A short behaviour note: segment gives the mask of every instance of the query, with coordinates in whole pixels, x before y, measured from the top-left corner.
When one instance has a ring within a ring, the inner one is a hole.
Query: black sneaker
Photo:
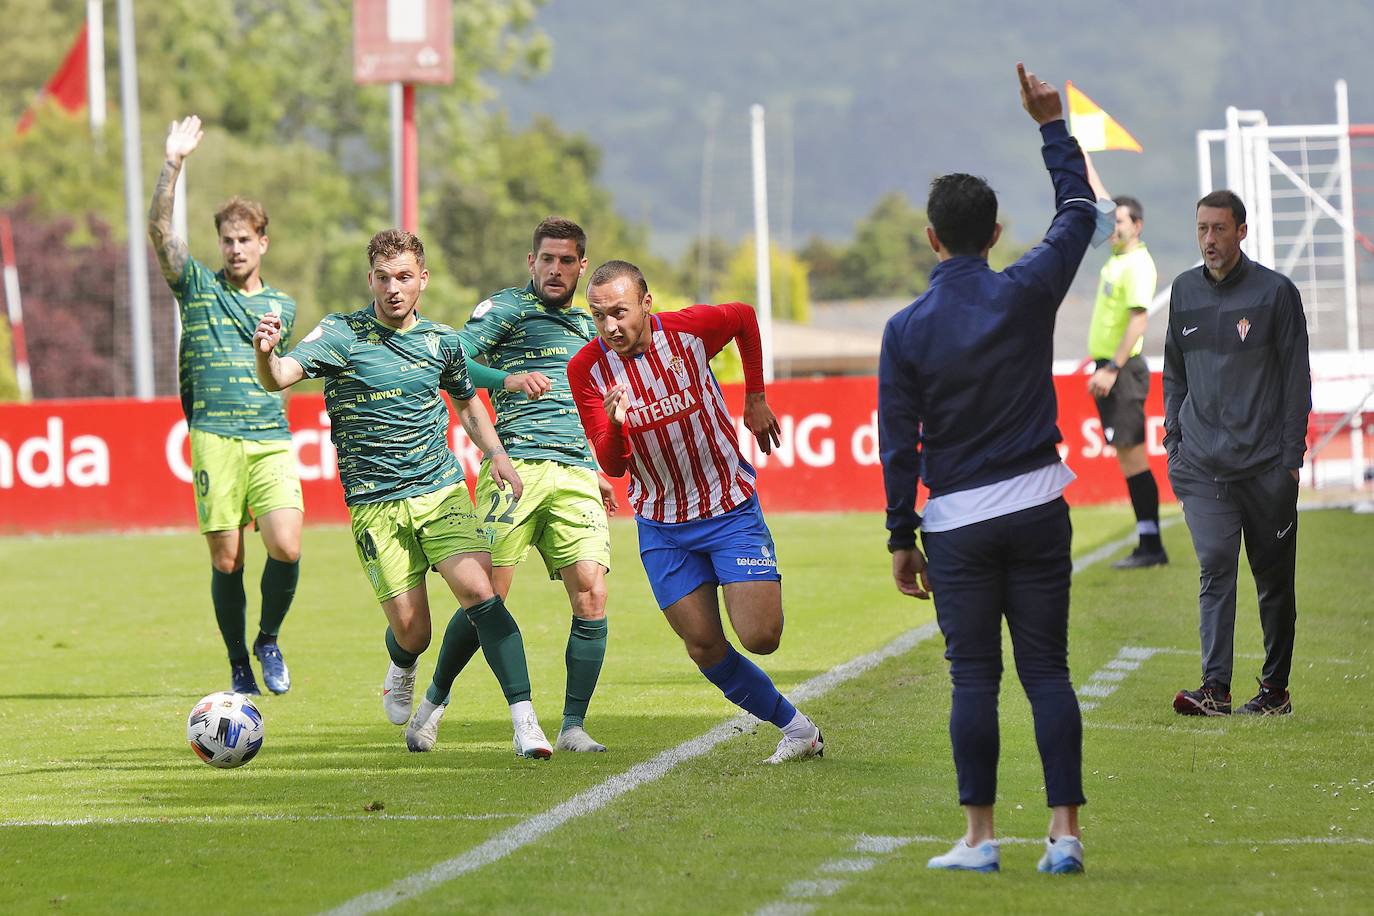
[[[246,658],[240,662],[231,662],[231,692],[243,695],[260,695],[260,691],[251,667]]]
[[[1112,569],[1132,569],[1168,565],[1168,556],[1162,547],[1155,549],[1149,549],[1138,546],[1133,552],[1122,559],[1112,564]]]
[[[1292,707],[1290,695],[1287,689],[1272,687],[1260,680],[1260,687],[1257,695],[1237,710],[1237,714],[1269,716],[1278,715],[1288,715],[1292,713]]]
[[[1227,716],[1231,714],[1231,695],[1219,684],[1205,683],[1195,691],[1179,691],[1174,698],[1173,705],[1176,712],[1181,715],[1212,716]]]

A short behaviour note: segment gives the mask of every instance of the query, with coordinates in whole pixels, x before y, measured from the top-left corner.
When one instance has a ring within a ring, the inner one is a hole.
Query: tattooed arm
[[[166,157],[153,195],[148,218],[148,233],[158,257],[164,277],[169,284],[174,284],[179,280],[189,258],[187,242],[175,235],[172,229],[172,220],[175,186],[184,159],[195,150],[203,136],[200,119],[193,115],[179,122],[175,121],[170,126],[165,149]]]
[[[481,401],[475,397],[465,400],[454,397],[454,403],[465,431],[472,442],[477,445],[489,462],[489,473],[499,489],[504,490],[509,483],[515,499],[519,499],[523,492],[523,484],[506,453]]]

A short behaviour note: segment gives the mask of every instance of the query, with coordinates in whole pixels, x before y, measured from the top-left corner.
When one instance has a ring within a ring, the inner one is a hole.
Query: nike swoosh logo
[[[1196,331],[1199,327],[1195,326],[1191,328],[1186,328],[1182,329],[1182,336],[1187,336]]]
[[[1294,522],[1290,522],[1290,524],[1282,530],[1278,531],[1277,535],[1278,539],[1284,538],[1289,531],[1293,528]]]

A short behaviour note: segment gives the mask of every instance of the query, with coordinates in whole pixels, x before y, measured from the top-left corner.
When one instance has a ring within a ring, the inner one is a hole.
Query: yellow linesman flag
[[[1069,105],[1070,130],[1085,151],[1092,152],[1107,150],[1124,150],[1143,152],[1140,143],[1123,127],[1097,104],[1074,85],[1071,81],[1066,81]]]

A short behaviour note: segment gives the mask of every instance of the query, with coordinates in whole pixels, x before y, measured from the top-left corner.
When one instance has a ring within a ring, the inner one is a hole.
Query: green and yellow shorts
[[[552,579],[557,579],[559,570],[584,560],[596,562],[610,571],[610,541],[606,513],[601,499],[596,470],[546,460],[511,459],[523,485],[523,496],[516,502],[510,489],[498,490],[489,473],[489,462],[484,462],[476,488],[477,507],[492,537],[492,562],[494,566],[515,566],[526,557],[531,547],[537,548]]]
[[[261,441],[227,437],[191,428],[190,435],[194,495],[200,534],[239,529],[252,520],[276,509],[291,508],[303,511],[302,491],[289,439]]]
[[[461,481],[431,492],[401,499],[350,506],[351,526],[359,559],[380,603],[411,589],[422,582],[427,571],[441,561],[461,553],[489,552],[490,544],[485,526],[480,522],[465,484]]]

